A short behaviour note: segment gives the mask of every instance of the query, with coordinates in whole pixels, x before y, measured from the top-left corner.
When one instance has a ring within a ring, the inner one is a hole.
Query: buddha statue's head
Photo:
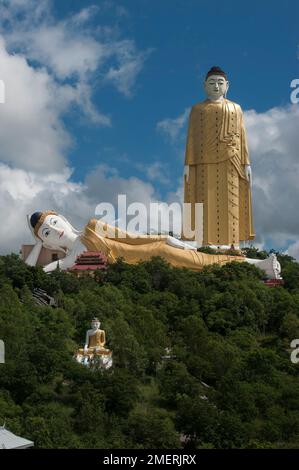
[[[94,330],[96,330],[100,328],[100,324],[101,324],[99,320],[98,321],[98,317],[97,319],[96,317],[92,319],[91,324],[91,328]]]
[[[36,237],[42,240],[44,246],[51,249],[59,249],[63,251],[66,249],[71,249],[77,237],[79,232],[75,230],[65,217],[54,211],[45,211],[43,212],[36,212],[30,216],[30,224]]]
[[[204,87],[207,95],[209,99],[213,100],[217,100],[221,99],[226,96],[229,87],[229,83],[227,79],[226,73],[218,66],[213,66],[208,72],[205,79]]]

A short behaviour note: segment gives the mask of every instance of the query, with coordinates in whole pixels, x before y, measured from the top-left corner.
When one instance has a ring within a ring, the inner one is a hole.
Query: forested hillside
[[[184,444],[194,448],[299,448],[299,367],[290,362],[290,340],[299,337],[299,265],[287,256],[280,256],[285,280],[285,287],[271,288],[263,285],[263,272],[248,264],[232,263],[223,267],[212,266],[199,273],[170,267],[158,258],[134,267],[120,261],[108,267],[107,273],[79,279],[70,274],[57,271],[48,276],[39,268],[29,268],[15,255],[0,257],[0,338],[6,342],[6,364],[0,364],[0,426],[5,422],[8,429],[35,442],[35,447],[120,448],[179,448]],[[106,332],[107,347],[113,350],[114,367],[108,371],[95,373],[74,362],[72,356],[76,348],[83,345],[86,331],[93,316],[97,316]],[[44,289],[57,300],[58,308],[37,306],[31,292],[36,287]],[[170,359],[165,358],[165,348],[171,348]]]

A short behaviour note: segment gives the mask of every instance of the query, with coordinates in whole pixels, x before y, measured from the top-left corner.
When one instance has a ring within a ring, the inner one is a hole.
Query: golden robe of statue
[[[245,175],[245,166],[250,164],[243,120],[242,110],[239,105],[226,99],[215,101],[208,99],[193,106],[190,114],[188,134],[186,149],[185,164],[189,166],[189,178],[184,181],[184,202],[192,204],[191,230],[195,230],[195,222],[194,203],[203,203],[203,245],[239,245],[240,241],[254,239],[254,235],[250,184]]]
[[[88,347],[86,351],[84,349],[80,348],[78,351],[79,354],[92,355],[96,354],[97,355],[111,355],[112,353],[110,350],[105,348],[106,337],[105,336],[105,331],[103,330],[98,329],[95,333],[90,335],[88,338]]]
[[[116,262],[117,258],[123,258],[126,263],[135,264],[141,261],[150,261],[151,257],[159,256],[166,260],[169,264],[176,267],[187,268],[198,271],[207,265],[216,264],[222,265],[234,261],[244,262],[246,257],[240,256],[218,255],[207,254],[193,250],[176,248],[166,243],[168,237],[163,235],[134,236],[115,227],[115,235],[114,239],[102,234],[112,228],[103,222],[92,218],[85,228],[84,234],[81,237],[81,241],[89,251],[100,251],[104,253],[110,263]]]

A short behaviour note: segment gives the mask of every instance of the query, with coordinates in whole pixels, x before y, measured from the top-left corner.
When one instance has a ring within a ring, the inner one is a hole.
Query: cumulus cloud
[[[153,182],[157,182],[164,185],[169,185],[171,182],[170,178],[167,175],[168,169],[168,165],[159,161],[156,161],[151,164],[143,165],[145,164],[137,164],[136,167],[138,170],[145,174],[148,180]]]
[[[178,117],[174,118],[166,118],[158,122],[156,126],[157,130],[160,132],[173,144],[178,142],[178,140],[181,140],[182,135],[182,131],[185,130],[190,112],[190,108],[186,108]]]
[[[97,110],[92,102],[93,80],[95,72],[102,77],[102,84],[110,82],[126,96],[131,94],[138,74],[142,68],[145,54],[137,49],[133,40],[116,39],[107,32],[99,38],[95,37],[91,28],[87,27],[82,28],[98,10],[97,6],[92,5],[61,21],[56,22],[51,13],[50,4],[47,0],[6,0],[1,4],[0,11],[0,44],[1,78],[6,86],[6,104],[0,107],[1,122],[0,133],[1,142],[0,153],[1,161],[13,166],[30,171],[45,172],[55,172],[67,165],[66,156],[72,144],[72,138],[63,125],[63,116],[76,104],[93,122],[103,125],[111,125],[110,117]]]
[[[72,22],[75,26],[81,25],[87,22],[95,15],[99,12],[100,8],[98,5],[91,5],[89,6],[84,8],[78,12],[72,15],[70,19],[69,18],[69,22]]]
[[[114,84],[118,91],[129,97],[132,95],[132,90],[136,80],[136,78],[142,69],[144,61],[153,50],[148,50],[144,52],[137,52],[134,42],[130,40],[117,41],[110,48],[111,53],[115,54],[117,59],[117,63],[110,66],[105,76],[105,80]]]
[[[66,166],[65,154],[71,143],[71,139],[64,127],[60,115],[77,99],[76,90],[67,85],[57,86],[50,76],[43,70],[34,70],[22,55],[10,55],[6,50],[4,40],[0,38],[1,79],[5,82],[5,103],[0,106],[0,116],[1,120],[0,133],[1,144],[0,149],[0,157],[1,161],[20,168],[40,172],[48,171],[55,172]]]
[[[282,248],[289,239],[298,239],[299,231],[299,221],[297,215],[297,204],[299,193],[298,127],[299,121],[299,107],[294,105],[271,109],[261,114],[253,110],[245,112],[245,122],[247,127],[249,147],[253,170],[253,196],[255,223],[257,235],[257,241],[268,240],[272,241]]]
[[[0,5],[0,44],[1,78],[6,84],[6,103],[0,105],[1,124],[0,129],[0,215],[3,222],[0,233],[0,243],[1,253],[17,251],[23,242],[32,242],[30,233],[26,225],[26,214],[48,208],[57,210],[65,215],[78,227],[83,226],[94,213],[96,205],[103,200],[114,202],[116,188],[128,195],[128,200],[147,200],[154,197],[154,187],[135,178],[124,179],[118,176],[117,172],[104,167],[97,168],[80,183],[72,182],[72,172],[67,156],[74,142],[69,130],[64,126],[63,117],[75,105],[79,106],[87,115],[90,120],[103,125],[110,125],[110,118],[95,108],[92,101],[94,75],[102,86],[112,84],[125,96],[131,95],[147,54],[139,50],[132,39],[123,39],[109,28],[99,27],[94,31],[87,23],[98,11],[98,6],[93,6],[83,9],[62,21],[56,21],[51,12],[51,3],[47,0],[3,0]]]
[[[169,205],[176,202],[176,206],[173,209],[176,215],[176,233],[179,234],[180,226],[180,200],[176,194],[169,193],[167,197],[167,204],[161,201],[154,185],[135,177],[125,178],[121,177],[116,170],[105,165],[100,165],[88,175],[85,180],[85,195],[87,195],[91,205],[96,208],[101,202],[108,202],[113,205],[115,212],[115,217],[119,226],[124,229],[128,228],[131,221],[136,217],[140,222],[140,226],[133,230],[146,233],[149,231],[161,231],[168,232],[168,223],[170,224],[169,230],[173,230],[172,221],[172,215],[169,219],[168,214]],[[118,197],[123,195],[127,196],[126,197],[125,205],[127,209],[126,218],[120,210],[121,203]],[[106,218],[107,221],[112,222],[112,218]],[[159,211],[157,209],[159,204]]]
[[[2,27],[8,44],[12,49],[21,51],[31,60],[35,61],[48,69],[59,80],[64,80],[70,78],[76,79],[79,83],[85,83],[97,74],[97,80],[102,80],[103,84],[110,84],[126,96],[132,96],[138,76],[150,51],[140,51],[133,40],[119,38],[119,32],[112,28],[101,26],[96,28],[88,23],[102,10],[96,5],[91,5],[59,21],[52,16],[49,0],[30,0],[26,3],[20,0],[8,0],[0,10],[3,15]]]
[[[79,76],[82,80],[88,74],[94,72],[98,67],[106,58],[109,53],[104,45],[97,41],[92,37],[81,32],[77,28],[78,19],[76,18],[75,22],[45,23],[30,29],[19,29],[11,32],[8,36],[8,42],[11,47],[17,47],[26,54],[26,56],[43,64],[60,79],[62,80],[72,76]]]
[[[291,243],[288,247],[286,251],[286,255],[287,254],[291,256],[297,260],[299,260],[299,241],[294,241],[296,242]]]

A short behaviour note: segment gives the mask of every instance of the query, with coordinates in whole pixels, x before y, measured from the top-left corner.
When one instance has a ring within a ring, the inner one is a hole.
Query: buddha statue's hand
[[[185,165],[184,168],[184,178],[187,183],[189,182],[189,165]]]
[[[250,187],[252,187],[252,173],[251,166],[249,165],[245,165],[245,174],[246,178],[249,182],[250,183]]]
[[[36,237],[35,238],[35,246],[38,246],[42,247],[43,245],[43,244],[42,240]]]

